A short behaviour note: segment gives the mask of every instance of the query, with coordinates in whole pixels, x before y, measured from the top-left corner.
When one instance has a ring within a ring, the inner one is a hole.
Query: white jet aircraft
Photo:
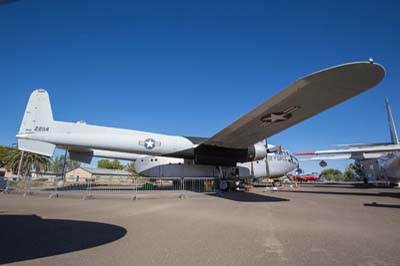
[[[346,64],[323,70],[301,78],[279,93],[210,138],[175,136],[132,130],[90,125],[83,122],[77,123],[54,121],[48,94],[44,89],[35,90],[30,97],[17,138],[19,150],[52,156],[56,147],[69,150],[70,159],[89,163],[93,156],[136,160],[135,164],[136,170],[139,174],[156,178],[173,179],[184,177],[215,177],[219,180],[220,189],[225,190],[230,186],[227,180],[264,177],[276,177],[285,175],[298,167],[298,161],[294,156],[271,145],[265,145],[262,141],[292,126],[375,86],[384,78],[385,71],[382,66],[371,61]]]
[[[298,152],[294,155],[317,155],[314,157],[309,157],[299,158],[300,161],[315,160],[320,160],[320,166],[323,167],[327,166],[326,160],[347,160],[352,159],[359,163],[365,176],[364,182],[379,180],[389,181],[393,185],[399,185],[400,179],[400,145],[397,134],[396,129],[388,99],[385,101],[391,142],[387,143],[369,143],[347,144],[337,145],[339,146],[350,147],[344,149],[324,150],[308,152]]]

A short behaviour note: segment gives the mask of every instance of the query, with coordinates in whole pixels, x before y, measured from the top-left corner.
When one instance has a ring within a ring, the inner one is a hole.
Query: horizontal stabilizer
[[[35,153],[51,157],[53,154],[56,146],[53,144],[48,143],[34,140],[22,139],[18,139],[18,149],[24,151]]]

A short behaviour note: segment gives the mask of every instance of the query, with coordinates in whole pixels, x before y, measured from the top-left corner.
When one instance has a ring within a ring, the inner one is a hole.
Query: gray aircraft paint
[[[271,163],[265,158],[268,151],[260,141],[365,91],[377,85],[384,78],[385,70],[381,65],[370,62],[357,62],[338,66],[323,70],[304,77],[296,81],[279,93],[210,138],[206,139],[169,135],[133,130],[91,125],[80,122],[76,123],[57,121],[53,119],[49,97],[47,91],[40,89],[33,92],[29,100],[18,135],[18,149],[51,156],[57,147],[69,150],[71,159],[89,162],[93,156],[120,157],[141,158],[136,154],[151,156],[163,156],[163,163],[165,158],[176,157],[173,162],[167,162],[176,168],[173,175],[180,176],[186,162],[192,161],[193,166],[189,167],[185,174],[191,175],[200,172],[205,177],[212,170],[215,177],[214,169],[218,169],[219,177],[226,177],[220,173],[229,169],[237,167],[236,174],[244,176],[270,176],[281,175],[291,171],[298,165],[295,161],[273,160],[281,155],[275,153],[271,158]],[[143,167],[143,173],[157,165],[152,165],[148,168]]]
[[[221,175],[219,168],[215,166],[205,165],[195,165],[192,160],[187,160],[175,158],[147,156],[136,160],[135,165],[135,170],[141,175],[151,177],[155,177],[163,179],[179,178],[184,177],[214,177],[219,178]],[[286,151],[283,152],[269,153],[267,157],[261,160],[243,163],[238,163],[237,166],[227,167],[222,167],[223,176],[227,178],[239,179],[269,177],[281,177],[295,170],[298,166],[298,160]]]
[[[343,160],[352,159],[358,161],[362,164],[364,172],[368,179],[373,181],[376,180],[386,180],[391,182],[391,183],[400,185],[400,146],[397,135],[396,128],[393,118],[390,105],[387,98],[385,102],[391,142],[389,143],[370,144],[366,143],[356,144],[342,144],[338,146],[346,146],[351,148],[346,149],[328,150],[321,150],[313,152],[300,152],[295,154],[300,155],[318,155],[314,157],[302,158],[299,160]],[[333,155],[331,156],[318,156],[320,155]]]

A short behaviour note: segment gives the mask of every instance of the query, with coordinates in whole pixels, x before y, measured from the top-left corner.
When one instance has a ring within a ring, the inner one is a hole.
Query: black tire
[[[229,190],[230,185],[229,182],[224,180],[220,180],[218,185],[220,190],[224,192],[230,191]]]

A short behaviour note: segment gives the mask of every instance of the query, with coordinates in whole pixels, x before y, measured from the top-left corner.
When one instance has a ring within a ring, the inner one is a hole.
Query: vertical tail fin
[[[27,105],[18,135],[18,149],[21,150],[31,152],[48,156],[52,156],[54,152],[55,146],[54,144],[36,140],[32,137],[37,133],[45,133],[49,131],[53,124],[53,117],[49,97],[47,91],[43,89],[39,89],[32,92]]]
[[[19,134],[30,133],[36,131],[45,131],[53,122],[53,118],[51,106],[48,94],[46,90],[42,89],[38,89],[33,91],[29,99],[24,115],[19,132]]]
[[[395,125],[392,114],[389,102],[389,101],[386,97],[386,107],[388,120],[390,133],[391,141],[391,143],[395,144],[399,144],[399,142]]]

